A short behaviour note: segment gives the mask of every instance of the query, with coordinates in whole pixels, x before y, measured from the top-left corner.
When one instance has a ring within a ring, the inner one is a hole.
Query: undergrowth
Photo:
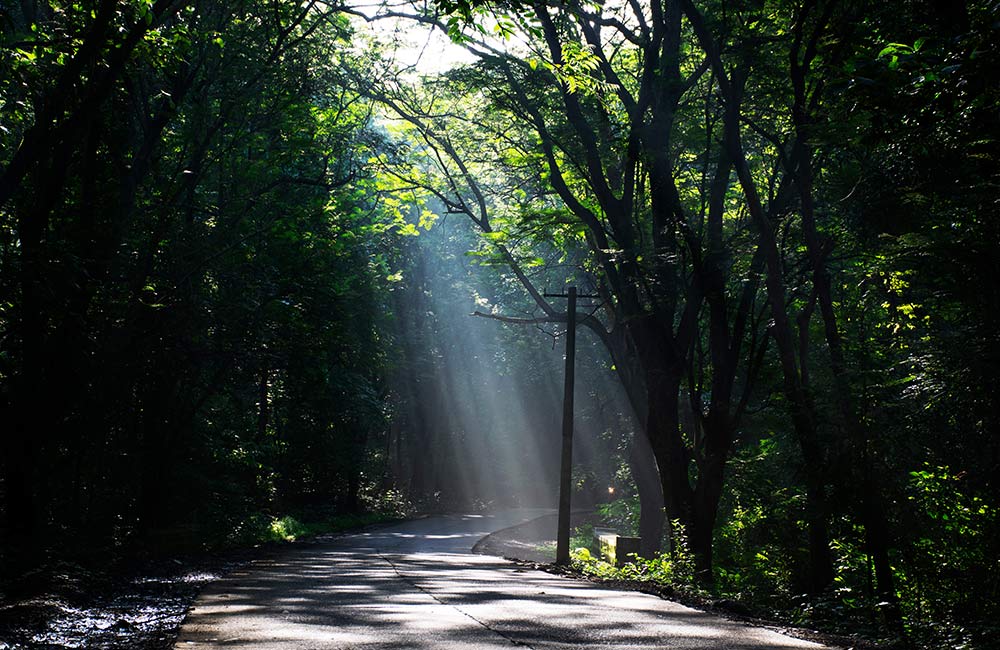
[[[390,490],[380,494],[362,493],[362,513],[345,513],[333,507],[310,507],[282,513],[255,512],[234,524],[219,545],[225,546],[249,546],[269,542],[292,542],[306,538],[348,530],[377,523],[399,520],[412,513],[412,506],[396,491]]]
[[[672,550],[648,559],[631,554],[627,563],[620,568],[602,558],[595,539],[592,526],[588,525],[577,529],[572,539],[574,549],[571,553],[572,567],[585,575],[605,580],[615,580],[655,584],[660,587],[668,587],[677,591],[693,595],[706,595],[703,589],[695,580],[694,561],[685,536],[679,532],[675,532]],[[682,526],[674,525],[674,531],[683,531]]]
[[[364,526],[399,519],[398,515],[382,513],[364,513],[339,515],[316,521],[302,521],[291,515],[273,518],[258,530],[258,541],[267,542],[293,542],[300,539],[338,532]]]

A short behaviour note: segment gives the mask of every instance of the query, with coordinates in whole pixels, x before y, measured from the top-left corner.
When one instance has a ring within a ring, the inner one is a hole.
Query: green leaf
[[[399,235],[408,236],[419,236],[420,233],[417,227],[413,224],[409,223],[406,223],[398,227],[397,232]]]

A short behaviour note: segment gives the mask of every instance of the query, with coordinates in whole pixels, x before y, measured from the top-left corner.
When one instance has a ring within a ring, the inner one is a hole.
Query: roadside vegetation
[[[906,641],[888,632],[878,611],[889,604],[873,602],[872,583],[864,578],[867,560],[862,550],[843,544],[836,545],[838,566],[855,568],[838,576],[833,587],[818,598],[792,590],[787,567],[781,565],[782,551],[777,545],[756,549],[752,558],[738,555],[719,562],[712,581],[702,579],[680,522],[673,522],[672,547],[648,559],[633,554],[622,567],[602,555],[591,523],[576,528],[572,540],[572,569],[581,575],[610,584],[649,589],[661,595],[736,616],[832,634],[828,641],[836,643],[854,639],[865,647],[882,648],[916,647],[925,648],[992,648],[999,629],[994,621],[977,619],[962,613],[947,619],[938,608],[936,615],[927,609],[929,603],[962,602],[965,593],[947,592],[947,585],[937,584],[934,597],[905,590],[901,595],[901,606],[907,611],[923,611],[924,617],[908,624]],[[635,514],[638,500],[619,499],[597,507],[598,523],[625,535],[635,535],[639,527]],[[717,531],[716,544],[723,548],[743,549],[748,529],[759,523],[756,517],[735,517]],[[981,561],[976,548],[952,550],[949,561],[964,563],[963,571],[974,572]],[[899,570],[905,584],[917,581],[926,565],[902,565]]]

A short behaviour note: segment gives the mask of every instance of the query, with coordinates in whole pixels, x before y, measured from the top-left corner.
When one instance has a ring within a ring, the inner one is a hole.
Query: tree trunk
[[[889,555],[890,540],[880,487],[872,476],[871,462],[868,453],[869,436],[856,408],[832,297],[831,278],[825,261],[830,249],[822,243],[817,227],[813,186],[812,152],[808,144],[809,120],[806,108],[806,78],[809,63],[800,64],[796,53],[792,66],[791,74],[795,96],[793,119],[796,130],[796,138],[793,150],[793,178],[800,195],[803,233],[812,267],[812,276],[815,294],[823,321],[825,337],[830,358],[830,367],[835,380],[836,402],[848,434],[853,466],[859,474],[861,520],[865,530],[865,544],[875,567],[878,596],[879,600],[890,604],[884,611],[887,624],[902,638],[905,633],[896,593]]]
[[[795,339],[785,305],[785,290],[781,258],[774,230],[762,207],[739,137],[739,111],[729,108],[727,124],[733,144],[731,154],[736,161],[737,173],[748,201],[751,215],[757,227],[765,257],[766,283],[773,321],[772,336],[778,349],[784,381],[784,391],[790,406],[793,425],[803,456],[805,467],[808,508],[808,531],[810,555],[810,589],[814,594],[821,591],[832,582],[833,570],[826,519],[825,482],[822,474],[826,459],[818,439],[814,405],[802,386],[795,354]]]
[[[739,85],[735,84],[722,60],[718,46],[705,24],[702,15],[691,0],[684,0],[683,4],[690,23],[705,51],[715,74],[725,105],[723,120],[724,139],[747,203],[748,210],[758,233],[764,258],[766,286],[773,319],[771,333],[778,349],[783,378],[785,396],[789,403],[794,430],[802,451],[805,467],[808,508],[808,534],[810,554],[809,589],[817,594],[829,585],[833,577],[833,567],[826,521],[825,482],[821,474],[825,461],[817,434],[814,406],[807,392],[802,388],[795,356],[795,341],[785,303],[785,290],[781,256],[773,224],[765,211],[742,144],[740,96]]]
[[[640,506],[639,532],[640,538],[640,556],[648,559],[655,557],[660,550],[664,521],[664,502],[659,473],[650,443],[644,431],[635,432],[629,445],[629,466],[638,491]]]
[[[640,502],[640,513],[639,532],[641,540],[640,555],[651,559],[659,552],[664,531],[664,495],[661,484],[660,471],[646,431],[646,419],[648,415],[648,394],[634,350],[630,352],[626,329],[615,329],[606,337],[608,349],[632,409],[637,428],[629,447],[629,466],[636,485]]]
[[[681,373],[667,370],[655,370],[646,374],[649,394],[646,430],[660,473],[661,484],[667,516],[672,520],[677,519],[687,524],[691,520],[692,508],[692,494],[688,474],[690,456],[679,433],[679,390],[681,379]]]
[[[59,193],[50,183],[62,183],[66,165],[56,165],[52,175],[38,169],[32,176],[33,189],[37,194],[19,211],[17,232],[20,243],[20,261],[19,284],[21,293],[20,328],[20,380],[16,385],[14,429],[12,433],[12,457],[8,465],[12,483],[5,488],[13,493],[8,498],[19,500],[8,514],[12,521],[11,530],[33,557],[44,547],[44,531],[47,515],[45,477],[41,470],[52,434],[51,399],[59,400],[61,396],[51,394],[46,381],[50,364],[47,337],[50,322],[46,301],[45,264],[50,211]]]
[[[694,557],[696,576],[700,582],[708,584],[713,580],[712,568],[713,564],[713,539],[716,520],[724,482],[724,473],[728,452],[722,455],[709,451],[699,464],[699,476],[693,496],[693,509],[688,536],[690,549]]]

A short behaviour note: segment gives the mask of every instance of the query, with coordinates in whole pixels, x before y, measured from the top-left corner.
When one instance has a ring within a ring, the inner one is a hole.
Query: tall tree
[[[755,294],[755,282],[735,288],[729,283],[722,223],[730,186],[729,162],[720,161],[713,137],[718,119],[684,137],[677,123],[682,97],[699,97],[713,113],[712,97],[702,84],[708,64],[682,55],[681,16],[677,7],[645,14],[640,7],[622,8],[629,19],[577,5],[560,8],[532,5],[529,17],[512,18],[532,39],[527,52],[512,53],[484,39],[465,34],[463,43],[482,60],[475,68],[454,74],[450,80],[466,93],[485,98],[483,117],[469,122],[496,134],[496,158],[512,178],[522,179],[519,213],[504,217],[502,225],[484,215],[491,207],[469,162],[474,156],[455,145],[462,122],[444,104],[462,100],[438,86],[422,99],[403,90],[394,79],[393,91],[373,91],[389,108],[418,127],[419,135],[440,153],[439,165],[456,170],[442,185],[469,187],[473,201],[452,200],[451,209],[469,212],[500,249],[500,254],[533,298],[544,320],[559,320],[559,310],[546,302],[502,243],[521,234],[541,243],[563,228],[572,246],[587,245],[585,268],[605,302],[601,320],[584,319],[606,343],[634,406],[642,411],[645,430],[658,466],[668,515],[689,524],[703,575],[710,576],[712,532],[739,402],[731,390],[740,372],[741,348],[752,340],[759,346],[763,339],[747,332]],[[714,311],[713,366],[715,384],[708,416],[698,410],[699,432],[682,433],[678,414],[681,385],[689,377],[689,361],[708,280],[712,283]],[[418,14],[410,18],[447,29],[432,17]],[[710,272],[704,261],[706,246],[713,246]],[[703,239],[707,212],[712,240]],[[697,466],[695,486],[690,481],[692,462]]]

